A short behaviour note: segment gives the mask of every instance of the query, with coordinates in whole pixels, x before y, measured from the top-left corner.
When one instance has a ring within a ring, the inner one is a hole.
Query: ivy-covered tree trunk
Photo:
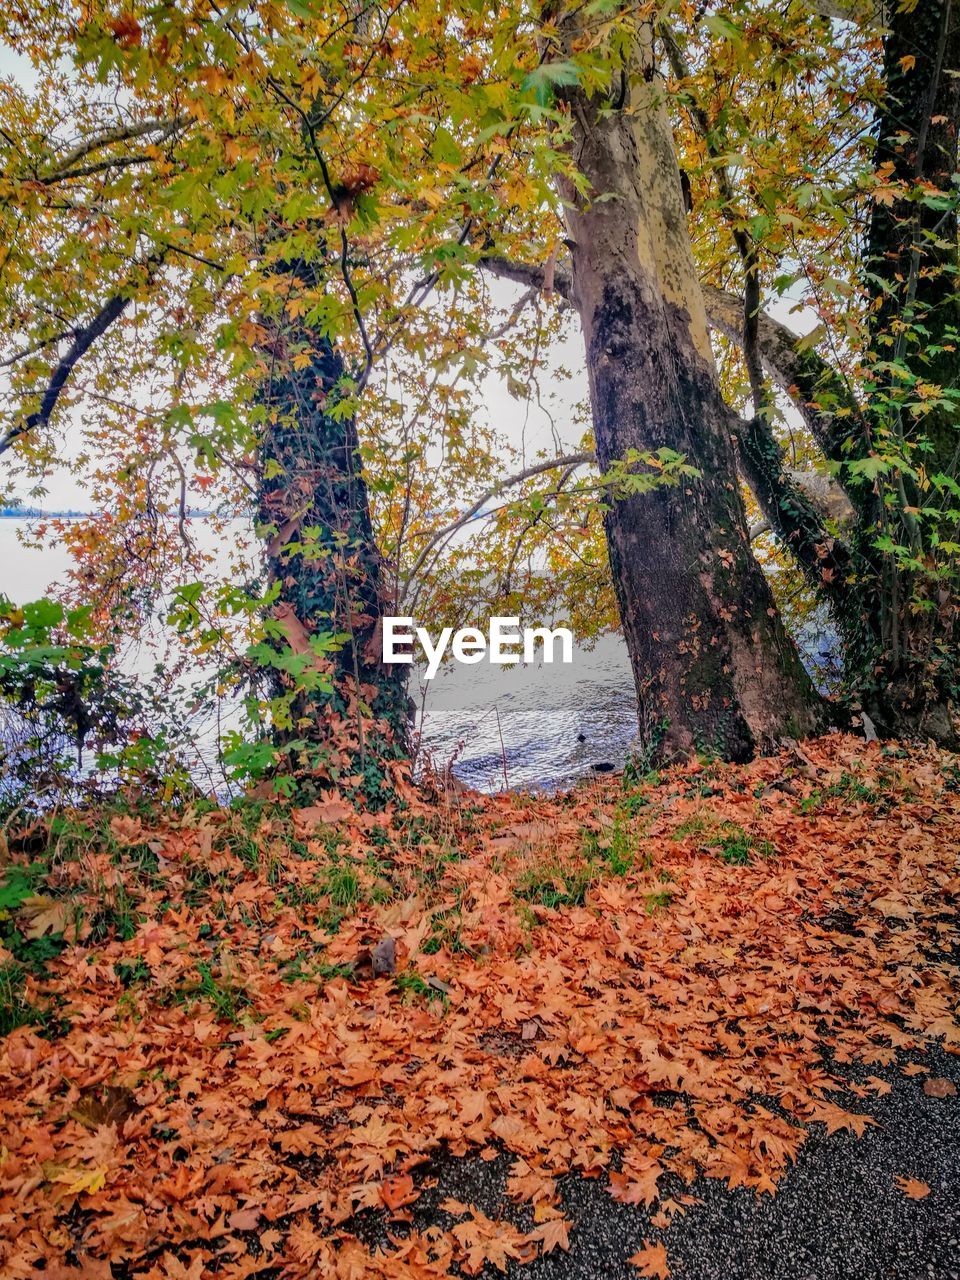
[[[278,739],[290,754],[289,768],[297,778],[300,796],[309,796],[312,778],[321,786],[338,779],[374,798],[385,791],[388,761],[406,754],[408,729],[405,667],[382,664],[381,619],[387,609],[382,563],[375,540],[355,421],[340,401],[344,364],[328,338],[287,323],[274,342],[261,395],[268,414],[259,457],[259,517],[266,534],[269,576],[280,588],[273,612],[289,669],[276,678],[289,703],[289,723],[278,727]]]
[[[921,733],[949,746],[957,742],[954,714],[960,688],[960,564],[953,548],[958,541],[960,437],[957,398],[960,393],[960,275],[956,180],[960,118],[960,12],[954,0],[922,0],[915,6],[894,7],[885,16],[884,59],[886,94],[877,111],[876,192],[866,241],[864,281],[871,304],[865,347],[875,366],[870,393],[861,404],[835,370],[775,320],[761,314],[756,338],[765,372],[793,399],[851,504],[850,532],[828,529],[802,491],[784,472],[781,453],[767,420],[756,418],[739,430],[742,469],[774,531],[794,555],[816,593],[831,606],[843,647],[846,683],[883,733],[906,736]],[[712,324],[746,348],[743,302],[714,289],[708,291]]]
[[[693,261],[672,131],[648,48],[642,46],[607,100],[576,87],[563,93],[572,121],[571,155],[590,186],[586,197],[562,183],[572,250],[572,296],[584,332],[598,459],[602,472],[632,455],[668,450],[681,454],[700,474],[677,485],[612,499],[605,518],[610,558],[639,699],[642,739],[653,757],[708,751],[739,761],[785,737],[810,733],[825,725],[824,709],[779,618],[770,591],[750,547],[727,420],[709,340],[705,310]]]
[[[939,506],[957,509],[960,448],[960,288],[956,181],[960,119],[960,8],[954,0],[921,0],[914,6],[890,6],[884,52],[886,96],[878,117],[877,171],[894,195],[874,200],[867,243],[866,280],[871,300],[870,347],[880,366],[867,414],[872,446],[877,457],[900,458],[906,464],[882,475],[881,484],[871,475],[849,488],[859,515],[855,544],[865,601],[864,615],[874,624],[861,653],[867,698],[882,727],[894,732],[921,732],[948,743],[956,739],[950,709],[960,692],[960,601],[957,557],[943,550],[946,542],[956,542],[956,522],[932,520],[920,509]],[[860,446],[851,438],[851,454]]]

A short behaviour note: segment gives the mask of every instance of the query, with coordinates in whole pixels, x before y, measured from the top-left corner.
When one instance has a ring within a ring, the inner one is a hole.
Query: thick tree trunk
[[[591,190],[585,199],[563,183],[573,262],[572,294],[584,331],[599,466],[604,471],[634,450],[644,453],[666,448],[685,455],[700,477],[647,493],[613,497],[605,518],[609,552],[639,698],[642,736],[650,753],[668,756],[702,750],[741,760],[783,738],[812,732],[825,724],[824,709],[777,614],[767,582],[751,552],[728,427],[709,340],[704,305],[693,262],[672,132],[652,68],[640,51],[634,86],[616,106],[575,89],[564,94],[573,119],[572,153]]]
[[[294,655],[302,655],[314,640],[335,638],[335,647],[316,660],[307,658],[302,673],[282,673],[277,679],[291,698],[291,724],[278,735],[284,745],[298,744],[290,766],[300,781],[300,795],[309,795],[309,778],[324,782],[363,775],[362,787],[372,799],[386,787],[386,761],[404,755],[407,743],[407,697],[404,666],[381,663],[380,624],[386,608],[383,567],[375,541],[354,418],[334,412],[344,365],[329,339],[289,323],[276,337],[261,395],[269,415],[260,450],[259,518],[266,531],[269,575],[280,587],[273,614]]]

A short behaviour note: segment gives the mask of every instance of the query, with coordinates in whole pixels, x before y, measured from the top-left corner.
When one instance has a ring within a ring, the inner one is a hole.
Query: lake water
[[[438,771],[449,767],[467,785],[485,791],[524,787],[550,789],[560,788],[592,772],[596,765],[622,766],[637,730],[635,692],[623,638],[613,635],[602,638],[593,649],[575,648],[572,664],[536,664],[509,666],[451,664],[430,681],[424,681],[422,670],[415,670],[410,692],[417,706],[422,748]],[[66,549],[52,545],[39,550],[24,547],[19,539],[21,521],[0,518],[0,590],[17,603],[38,598],[70,568]],[[198,750],[214,781],[216,770],[215,725],[198,723],[195,728]],[[204,538],[203,520],[191,521],[191,532],[202,545]],[[821,631],[808,636],[809,653],[823,642]],[[238,538],[249,527],[238,521]],[[227,721],[237,719],[228,709]],[[150,655],[148,643],[141,652]]]

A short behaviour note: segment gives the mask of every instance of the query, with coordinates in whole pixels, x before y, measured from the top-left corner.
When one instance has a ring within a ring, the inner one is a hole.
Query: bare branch
[[[127,309],[133,298],[132,293],[117,293],[106,302],[88,324],[74,329],[72,345],[55,367],[41,400],[39,408],[9,430],[0,440],[0,455],[8,451],[16,441],[37,428],[46,426],[76,365],[96,342]],[[151,258],[147,263],[149,274],[159,264],[160,258]]]
[[[407,576],[406,583],[400,595],[401,600],[405,599],[410,585],[436,546],[472,520],[490,500],[494,498],[506,488],[514,486],[542,473],[559,468],[573,468],[596,461],[595,454],[592,450],[563,456],[536,464],[501,480],[482,494],[466,512],[433,534],[415,561]]]
[[[60,160],[56,168],[50,171],[43,180],[61,177],[82,159],[99,150],[121,142],[139,139],[155,133],[162,134],[161,140],[165,140],[179,127],[187,122],[187,117],[180,116],[142,121],[135,124],[121,125],[92,136],[81,143]]]
[[[518,262],[499,255],[484,255],[477,261],[480,267],[491,274],[542,292],[546,290],[548,282],[545,266]],[[551,282],[553,290],[567,303],[571,301],[572,294],[572,281],[569,275],[554,265]]]
[[[831,462],[842,462],[846,456],[842,448],[848,434],[850,418],[859,419],[860,409],[841,375],[786,326],[763,312],[758,314],[758,345],[764,369],[773,382],[789,395],[824,455]],[[743,301],[733,294],[706,284],[704,295],[711,327],[739,345],[743,342]],[[837,418],[839,408],[845,411],[843,417]],[[830,408],[819,408],[821,403]]]

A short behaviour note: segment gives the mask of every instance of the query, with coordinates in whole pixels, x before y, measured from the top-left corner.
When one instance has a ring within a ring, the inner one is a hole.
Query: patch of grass
[[[772,843],[764,839],[757,839],[751,836],[747,832],[733,824],[725,824],[715,840],[709,842],[707,846],[724,862],[732,866],[746,866],[751,864],[754,856],[769,858],[776,856],[777,850]]]
[[[355,870],[349,864],[341,863],[330,867],[325,876],[325,891],[335,908],[350,909],[359,904],[363,895],[360,880]]]
[[[0,966],[0,1036],[5,1036],[18,1027],[37,1024],[43,1021],[43,1013],[25,998],[26,969],[16,963],[7,963]]]
[[[456,892],[456,901],[453,907],[436,911],[432,915],[431,920],[432,934],[424,943],[422,949],[425,954],[436,954],[445,946],[455,953],[470,951],[461,940],[463,919],[462,900],[462,890]]]
[[[564,864],[554,856],[547,861],[528,866],[518,881],[515,890],[516,896],[528,902],[535,902],[550,908],[583,905],[586,894],[594,875],[594,868],[590,862]]]
[[[736,834],[729,834],[710,846],[716,853],[718,857],[729,865],[740,866],[750,865],[752,852],[752,845],[749,837],[744,831]]]
[[[839,799],[849,803],[864,803],[876,806],[884,805],[888,800],[882,792],[866,783],[854,773],[844,770],[836,780],[824,787],[815,789],[800,801],[799,808],[800,812],[805,815],[822,809],[831,799]]]
[[[189,995],[207,1002],[212,1006],[219,1019],[239,1023],[241,1014],[250,1004],[250,999],[245,991],[224,974],[216,975],[208,963],[201,961],[196,966],[201,981],[188,990]]]
[[[877,791],[855,775],[847,771],[843,771],[838,779],[826,787],[823,793],[826,798],[839,798],[855,802],[875,803],[879,797]]]
[[[135,902],[123,884],[117,884],[109,894],[105,893],[98,910],[91,920],[90,941],[95,944],[103,941],[112,936],[121,941],[130,941],[136,934],[141,918],[137,911]]]
[[[706,815],[702,813],[692,815],[677,825],[672,832],[672,839],[681,840],[690,835],[702,834],[715,827],[718,821],[714,815]]]
[[[27,938],[10,923],[0,931],[0,941],[6,950],[10,952],[15,961],[34,973],[42,974],[49,962],[57,957],[68,944],[61,934],[49,934],[33,939]]]
[[[148,963],[142,957],[138,957],[134,960],[122,960],[115,963],[113,967],[116,975],[125,989],[142,984],[149,984],[152,980],[152,971]]]
[[[416,970],[411,968],[396,974],[394,981],[397,989],[405,1000],[415,999],[423,999],[429,1002],[439,1000],[446,1006],[447,999],[444,993],[431,986]]]
[[[618,810],[612,826],[600,832],[589,831],[585,835],[583,843],[583,853],[589,862],[603,863],[606,871],[613,875],[620,876],[626,875],[633,867],[636,853],[633,834],[624,820],[625,815]]]

